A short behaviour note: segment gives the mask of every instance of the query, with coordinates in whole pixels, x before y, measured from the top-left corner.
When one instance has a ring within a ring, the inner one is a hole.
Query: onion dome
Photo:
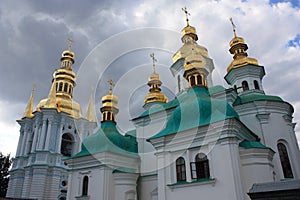
[[[102,118],[101,123],[108,121],[110,121],[116,123],[116,116],[119,110],[118,107],[118,97],[112,94],[112,92],[114,84],[112,80],[111,78],[108,82],[110,85],[110,93],[102,97],[102,106],[100,109],[102,114]]]
[[[229,66],[228,65],[227,72],[228,72],[232,69],[241,67],[247,65],[257,65],[258,67],[258,62],[256,59],[248,57],[247,51],[248,47],[243,38],[241,37],[237,37],[236,35],[236,31],[235,29],[236,27],[232,20],[232,18],[230,18],[230,20],[232,24],[234,36],[232,40],[231,40],[229,44],[230,46],[229,52],[232,54],[233,54],[233,59],[234,59]]]
[[[168,100],[166,96],[162,93],[161,94],[161,90],[160,85],[161,87],[162,83],[160,80],[159,73],[158,75],[155,71],[155,62],[157,61],[154,56],[154,53],[150,54],[151,59],[152,57],[153,63],[153,73],[149,76],[148,83],[149,88],[150,86],[149,92],[145,98],[144,101],[145,105],[151,103],[166,103]]]
[[[37,111],[40,111],[41,108],[48,108],[52,107],[52,108],[56,107],[59,112],[66,112],[71,116],[78,119],[81,115],[81,110],[80,106],[77,102],[73,100],[73,89],[76,85],[76,74],[72,70],[72,66],[74,63],[74,56],[75,56],[74,52],[70,50],[73,40],[69,38],[69,46],[68,50],[63,51],[61,59],[60,58],[61,63],[61,67],[54,72],[53,77],[52,86],[49,93],[49,97],[40,101],[37,107]],[[51,100],[51,105],[48,104]]]

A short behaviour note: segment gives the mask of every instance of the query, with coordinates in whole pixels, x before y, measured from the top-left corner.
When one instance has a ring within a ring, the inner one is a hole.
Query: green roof
[[[257,141],[249,141],[245,140],[239,143],[240,148],[241,147],[246,148],[244,149],[255,148],[267,149],[269,148],[265,146],[261,143]]]
[[[267,101],[265,100],[276,101],[283,102],[283,101],[280,97],[276,96],[267,95],[259,93],[248,93],[250,94],[245,94],[238,97],[233,104],[234,106],[237,105],[244,104],[249,102],[258,101]]]
[[[82,142],[81,151],[71,158],[84,156],[97,153],[109,151],[109,152],[113,152],[118,154],[127,155],[131,156],[138,157],[138,150],[136,138],[130,135],[128,135],[124,136],[120,134],[116,128],[116,124],[113,122],[103,122],[100,129],[94,134],[89,136]]]
[[[176,97],[175,99],[167,103],[163,104],[158,104],[157,106],[153,106],[149,109],[144,112],[138,117],[136,118],[144,117],[152,114],[155,113],[165,110],[167,110],[175,107],[178,106],[178,101]]]
[[[209,93],[212,94],[216,93],[223,92],[227,89],[226,88],[220,85],[218,85],[208,88]]]
[[[178,96],[179,105],[175,109],[168,121],[165,128],[160,132],[148,139],[152,139],[174,134],[178,132],[205,125],[231,118],[235,118],[239,119],[239,117],[235,110],[224,100],[210,97],[209,93],[207,89],[203,87],[196,87],[192,88],[186,93],[184,95]]]

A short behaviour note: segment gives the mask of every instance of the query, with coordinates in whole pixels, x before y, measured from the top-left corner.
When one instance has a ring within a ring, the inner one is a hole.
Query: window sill
[[[177,188],[186,187],[198,185],[210,184],[214,185],[216,181],[216,179],[214,178],[203,178],[205,179],[201,179],[195,180],[191,182],[181,181],[173,184],[169,184],[166,186],[168,186],[173,189],[173,188]]]
[[[74,198],[77,200],[89,200],[90,198],[90,196],[88,195],[84,195],[82,196],[78,196]]]

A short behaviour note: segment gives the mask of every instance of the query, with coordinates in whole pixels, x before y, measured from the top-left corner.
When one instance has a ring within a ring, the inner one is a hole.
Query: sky
[[[67,0],[63,1],[55,0],[42,1],[38,0],[1,0],[0,9],[0,111],[0,152],[15,154],[17,146],[20,128],[16,121],[22,117],[34,83],[35,84],[34,105],[38,104],[40,100],[47,97],[51,86],[52,75],[55,69],[59,68],[61,52],[68,48],[68,38],[73,37],[72,49],[75,53],[75,63],[72,68],[77,74],[77,85],[74,91],[74,99],[80,103],[84,115],[91,90],[94,97],[97,117],[101,117],[99,110],[102,96],[108,92],[108,85],[105,81],[112,77],[116,84],[113,92],[120,98],[119,105],[118,126],[122,133],[132,128],[133,124],[129,120],[142,112],[143,99],[148,91],[147,80],[152,70],[152,61],[148,55],[154,52],[158,61],[156,65],[156,70],[160,75],[163,85],[163,91],[171,100],[174,96],[175,86],[176,81],[172,76],[168,68],[172,65],[172,55],[182,46],[180,32],[185,25],[185,15],[180,8],[186,6],[190,14],[190,24],[196,28],[199,39],[197,43],[208,48],[209,55],[214,61],[215,69],[213,73],[214,83],[228,87],[223,78],[226,74],[226,69],[233,57],[229,52],[229,41],[233,38],[232,28],[228,18],[232,17],[236,26],[237,35],[243,37],[248,45],[248,55],[258,60],[259,64],[265,67],[266,75],[263,80],[263,86],[266,93],[272,95],[278,95],[295,107],[294,122],[300,122],[300,97],[299,93],[300,77],[300,3],[296,0],[292,1],[278,0],[204,0],[186,1],[156,0],[149,1],[89,0]],[[295,129],[300,144],[300,128],[298,124]]]

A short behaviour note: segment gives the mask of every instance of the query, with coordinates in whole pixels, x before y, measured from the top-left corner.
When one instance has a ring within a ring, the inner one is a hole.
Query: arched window
[[[176,173],[178,183],[180,181],[186,181],[186,171],[185,162],[184,158],[181,157],[177,159],[176,162]]]
[[[282,143],[278,143],[277,145],[278,151],[280,158],[282,168],[284,176],[284,178],[293,178],[293,175],[291,166],[287,150],[286,146]]]
[[[87,196],[88,194],[88,188],[89,180],[88,176],[84,176],[83,180],[82,191],[82,196]]]
[[[197,85],[202,85],[202,76],[201,75],[197,75]]]
[[[254,82],[254,88],[259,90],[259,85],[257,80],[254,80],[253,84]]]
[[[190,83],[191,87],[195,86],[195,78],[196,77],[192,76],[190,78]]]
[[[191,163],[191,167],[192,179],[199,179],[208,178],[210,177],[209,166],[209,162],[206,155],[204,154],[197,154],[195,158],[195,162],[193,163]]]
[[[63,85],[63,83],[61,82],[59,83],[59,87],[58,91],[62,91]]]
[[[56,91],[58,91],[58,83],[56,81]]]
[[[249,90],[248,82],[247,81],[243,81],[242,84],[243,91]]]
[[[62,135],[61,148],[61,154],[63,154],[65,156],[71,156],[72,154],[74,141],[72,135],[70,133],[66,133]]]
[[[68,83],[65,83],[64,86],[64,92],[67,92],[68,90]]]

